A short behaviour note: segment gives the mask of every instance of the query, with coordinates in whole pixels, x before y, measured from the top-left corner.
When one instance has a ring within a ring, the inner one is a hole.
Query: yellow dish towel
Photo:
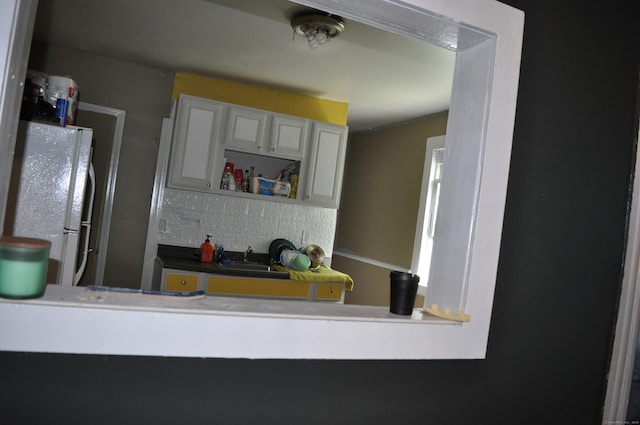
[[[291,280],[311,282],[336,282],[345,283],[345,289],[348,291],[352,291],[354,282],[350,276],[344,273],[336,271],[322,264],[317,272],[307,271],[296,271],[277,264],[273,264],[274,268],[279,271],[288,272]]]

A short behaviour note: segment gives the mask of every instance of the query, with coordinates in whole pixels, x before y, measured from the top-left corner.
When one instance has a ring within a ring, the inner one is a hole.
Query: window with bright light
[[[424,296],[428,281],[438,208],[445,151],[445,135],[427,138],[427,142],[419,208],[411,270],[420,276],[420,293]]]

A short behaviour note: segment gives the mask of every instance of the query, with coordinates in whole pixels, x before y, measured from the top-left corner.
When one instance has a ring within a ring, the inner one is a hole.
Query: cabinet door
[[[294,117],[278,115],[274,114],[272,118],[271,127],[270,152],[279,156],[300,159],[304,157],[308,133],[308,120]]]
[[[180,271],[169,271],[167,269],[163,271],[162,289],[168,291],[189,291],[189,292],[198,290],[199,275],[196,273],[192,273]]]
[[[317,283],[316,290],[315,299],[318,300],[343,301],[344,293],[344,283]]]
[[[229,108],[224,142],[224,146],[236,148],[240,150],[252,153],[260,153],[264,150],[263,143],[264,138],[267,113],[259,110],[234,106]]]
[[[281,279],[271,279],[249,278],[215,275],[209,275],[206,288],[206,293],[222,294],[240,296],[253,296],[268,297],[291,298],[308,299],[310,292],[310,283],[306,282]]]
[[[219,132],[223,107],[221,103],[205,99],[185,95],[181,95],[179,101],[171,155],[169,177],[167,185],[171,187],[192,189],[206,191],[211,190],[213,183],[213,165],[215,161],[216,147],[219,137]]]
[[[313,126],[313,130],[310,145],[310,151],[306,184],[305,201],[311,204],[333,208],[337,208],[339,204],[341,191],[347,139],[347,127],[324,123],[315,122]]]

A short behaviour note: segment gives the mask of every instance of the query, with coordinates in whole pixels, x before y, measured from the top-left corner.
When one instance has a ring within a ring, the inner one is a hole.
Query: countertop
[[[159,245],[158,248],[157,258],[163,268],[175,269],[187,271],[196,272],[244,277],[250,277],[274,279],[289,279],[289,273],[285,271],[269,270],[256,270],[234,269],[223,266],[215,262],[209,263],[204,263],[199,260],[197,248],[180,247],[165,245]],[[269,264],[269,258],[268,254],[256,254],[252,253],[247,257],[248,261],[264,264]],[[237,261],[242,261],[243,253],[230,251],[225,253],[229,259]]]

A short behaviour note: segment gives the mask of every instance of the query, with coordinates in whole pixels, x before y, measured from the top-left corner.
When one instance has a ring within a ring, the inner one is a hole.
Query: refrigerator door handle
[[[85,222],[83,221],[80,226],[85,228],[84,239],[82,247],[82,258],[75,274],[73,285],[77,286],[85,270],[88,258],[89,250],[89,238],[91,227],[90,222]]]
[[[89,195],[89,201],[87,205],[87,208],[85,212],[84,222],[90,223],[91,221],[92,214],[96,188],[96,183],[95,172],[92,160],[93,148],[89,158],[88,181],[89,187],[88,191]]]
[[[81,221],[81,228],[85,227],[84,240],[82,246],[82,257],[74,278],[73,286],[77,286],[85,270],[90,250],[89,249],[89,243],[91,227],[91,218],[95,193],[95,174],[92,162],[90,160],[88,173],[89,175],[89,200],[85,220]]]

